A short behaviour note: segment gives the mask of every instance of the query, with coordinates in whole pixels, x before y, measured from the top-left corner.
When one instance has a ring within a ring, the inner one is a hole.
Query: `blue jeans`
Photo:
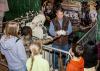
[[[58,69],[59,67],[58,62],[59,52],[58,51],[54,51],[53,58],[53,67],[54,69]],[[69,44],[61,45],[53,44],[52,47],[55,48],[60,49],[65,51],[69,51],[70,47]],[[62,57],[62,61],[64,66],[66,65],[66,54],[65,53],[61,53]]]
[[[27,68],[25,67],[23,67],[19,69],[9,69],[9,71],[27,71]]]

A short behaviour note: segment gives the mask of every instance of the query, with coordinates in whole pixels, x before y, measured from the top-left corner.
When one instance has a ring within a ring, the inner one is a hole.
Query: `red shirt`
[[[79,61],[75,61],[71,59],[67,66],[66,71],[84,71],[84,59],[81,57]]]

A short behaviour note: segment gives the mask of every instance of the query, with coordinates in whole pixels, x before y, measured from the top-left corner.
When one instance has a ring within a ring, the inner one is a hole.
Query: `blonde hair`
[[[29,49],[30,47],[31,52],[35,55],[40,54],[42,49],[42,43],[38,41],[34,42],[31,43]]]
[[[4,33],[6,36],[11,36],[9,35],[14,36],[18,37],[18,34],[19,26],[17,22],[8,22],[5,26]]]
[[[32,58],[31,62],[31,66],[29,71],[32,71],[32,69],[34,61],[34,56],[42,53],[42,43],[41,43],[37,41],[38,42],[33,42],[31,43],[29,49],[30,47],[31,53],[31,58]]]

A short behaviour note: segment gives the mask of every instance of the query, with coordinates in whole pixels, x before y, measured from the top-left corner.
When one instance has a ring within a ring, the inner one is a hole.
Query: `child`
[[[24,26],[23,28],[22,26],[21,33],[21,38],[23,41],[24,46],[25,46],[26,53],[28,58],[30,57],[29,54],[30,56],[30,52],[29,47],[28,49],[30,42],[31,44],[32,38],[32,29],[28,26]]]
[[[19,39],[18,30],[19,32],[19,23],[15,22],[8,22],[5,27],[4,31],[4,35],[1,37],[0,42],[0,46],[1,52],[6,58],[8,65],[9,71],[26,71],[26,62],[27,58],[26,55],[25,48],[21,39]]]
[[[31,52],[31,57],[28,59],[26,64],[27,68],[28,71],[49,71],[49,63],[44,59],[43,59],[41,54],[42,50],[41,43],[39,42],[33,42],[30,46],[29,48]]]
[[[67,66],[66,71],[84,71],[84,61],[82,57],[83,51],[83,47],[79,45],[75,45],[71,48],[70,52],[72,56],[72,57],[70,61]]]

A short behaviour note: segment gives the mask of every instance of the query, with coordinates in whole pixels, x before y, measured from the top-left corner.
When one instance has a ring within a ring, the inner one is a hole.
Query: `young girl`
[[[30,55],[30,51],[28,47],[29,47],[29,46],[32,41],[36,41],[37,43],[37,41],[43,44],[48,44],[48,43],[53,41],[53,38],[48,36],[46,39],[39,39],[35,37],[32,36],[32,29],[28,26],[24,26],[21,30],[21,37],[23,41],[26,51],[27,55],[27,57],[31,57],[28,55]]]
[[[84,61],[82,57],[83,51],[83,47],[82,47],[78,45],[74,45],[74,47],[72,47],[70,52],[72,56],[72,58],[68,64],[66,70],[67,71],[84,71]]]
[[[24,45],[24,46],[29,47],[29,45],[32,39],[32,31],[31,27],[27,26],[24,26],[21,30],[21,35]]]
[[[42,53],[42,47],[40,42],[33,42],[30,46],[29,48],[31,52],[31,57],[28,59],[26,64],[27,68],[28,71],[49,71],[49,64],[47,60],[46,62],[46,60],[42,58],[41,51]]]
[[[8,65],[9,71],[26,71],[26,64],[25,66],[27,58],[26,55],[25,49],[23,43],[19,38],[18,35],[19,27],[18,23],[14,22],[10,22],[6,24],[8,25],[5,26],[4,32],[4,34],[1,38],[0,43],[1,54],[2,52],[3,56],[4,54],[8,63]]]

